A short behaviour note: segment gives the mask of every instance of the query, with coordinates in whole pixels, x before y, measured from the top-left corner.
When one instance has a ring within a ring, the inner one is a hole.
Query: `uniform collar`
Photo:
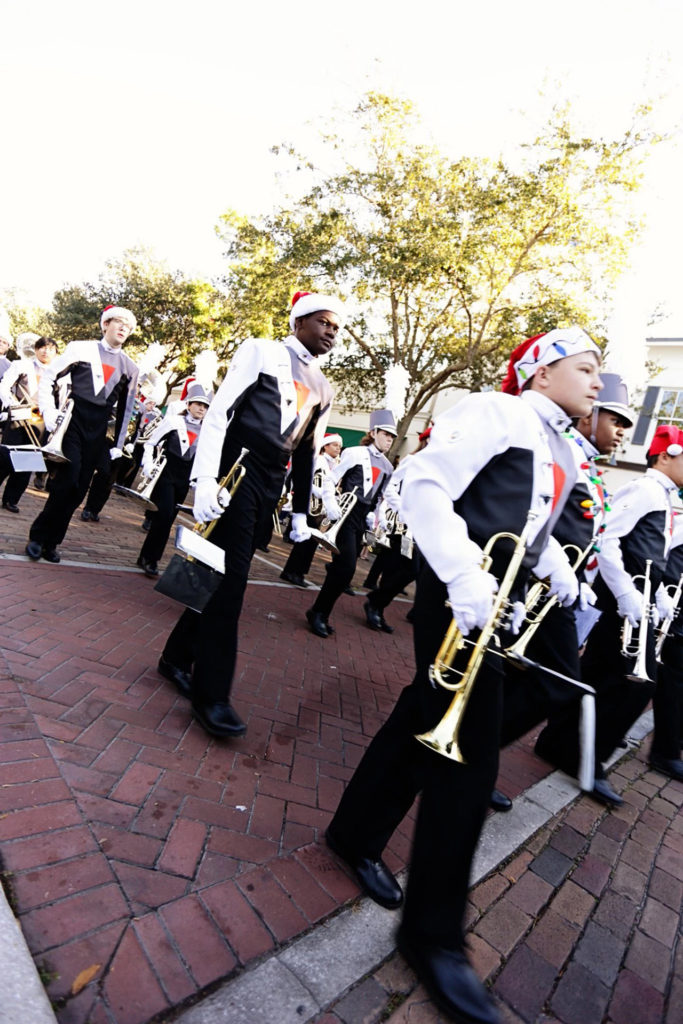
[[[291,335],[285,339],[285,345],[295,353],[301,361],[308,365],[312,362],[315,358],[294,335]]]
[[[519,397],[530,404],[545,423],[558,434],[564,432],[571,424],[571,419],[561,407],[538,391],[527,389]]]
[[[569,427],[568,432],[570,436],[579,446],[587,459],[592,460],[596,459],[601,454],[592,442],[573,425]]]
[[[645,475],[653,478],[664,487],[666,491],[673,491],[678,489],[675,483],[667,476],[655,468],[647,468]]]
[[[115,354],[121,352],[122,347],[116,348],[112,347],[106,342],[104,338],[102,338],[99,343],[105,350],[111,353]]]

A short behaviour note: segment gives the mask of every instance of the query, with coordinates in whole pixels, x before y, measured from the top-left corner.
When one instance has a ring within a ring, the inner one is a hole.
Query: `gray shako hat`
[[[370,415],[369,431],[381,429],[397,437],[397,431],[394,417],[392,412],[388,409],[375,410]]]
[[[194,382],[189,386],[184,402],[188,405],[193,402],[202,403],[209,407],[213,397],[213,393],[204,389],[201,384]]]
[[[627,422],[628,426],[633,426],[635,421],[634,415],[629,406],[628,388],[619,373],[601,373],[602,388],[594,405],[594,412],[604,410],[614,412]]]

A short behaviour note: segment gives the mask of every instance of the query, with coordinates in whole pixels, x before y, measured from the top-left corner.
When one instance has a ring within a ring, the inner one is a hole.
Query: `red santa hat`
[[[683,430],[673,425],[659,425],[656,429],[648,451],[648,456],[653,456],[666,453],[672,456],[683,454]]]
[[[524,341],[511,353],[506,374],[501,386],[503,392],[515,395],[519,394],[527,381],[532,377],[540,366],[550,364],[563,358],[585,352],[592,352],[601,360],[601,350],[581,328],[575,326],[568,328],[557,328]]]
[[[124,307],[113,305],[109,305],[103,310],[100,321],[101,329],[104,331],[106,323],[112,319],[117,318],[122,320],[129,325],[131,332],[136,329],[137,323],[135,316],[131,311]]]
[[[338,443],[343,446],[343,440],[340,434],[336,433],[328,433],[324,435],[322,444],[322,448],[329,444],[334,443]]]
[[[299,291],[293,297],[289,320],[290,330],[294,330],[296,318],[307,316],[318,311],[328,310],[337,316],[342,327],[345,320],[345,308],[340,299],[334,296]]]

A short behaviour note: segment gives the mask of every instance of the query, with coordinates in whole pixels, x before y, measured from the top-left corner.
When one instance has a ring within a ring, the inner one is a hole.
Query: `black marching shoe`
[[[343,594],[354,597],[357,596],[357,592],[354,590],[352,586],[348,586],[343,590]]]
[[[191,698],[191,673],[171,663],[162,655],[159,660],[157,670],[162,676],[174,684],[181,695],[186,698]]]
[[[655,771],[668,776],[676,780],[683,782],[683,760],[679,758],[665,758],[654,755],[650,755],[649,766]]]
[[[42,556],[43,551],[42,544],[36,541],[31,540],[26,544],[25,552],[28,556],[30,558],[35,561],[39,560]]]
[[[156,563],[147,560],[140,556],[137,560],[136,564],[140,567],[145,575],[149,578],[155,578],[159,576],[158,568]]]
[[[333,635],[336,631],[335,627],[332,626],[329,622],[330,621],[325,620],[324,623],[328,633],[329,636]]]
[[[43,559],[51,563],[56,564],[60,562],[61,558],[56,548],[43,546],[42,551],[42,555]]]
[[[330,634],[324,619],[321,613],[316,611],[312,608],[305,612],[305,614],[312,632],[316,635],[322,638],[327,638]]]
[[[221,702],[209,704],[192,703],[192,712],[194,717],[209,735],[221,738],[234,738],[246,734],[247,727],[232,706],[227,702]]]
[[[303,576],[303,575],[283,570],[280,574],[281,579],[303,589],[309,588],[310,584]]]
[[[612,789],[606,779],[595,779],[593,788],[589,795],[593,796],[593,798],[609,807],[615,806],[620,806],[623,802],[622,798]]]
[[[2,504],[3,509],[16,514],[20,512],[19,506],[16,504],[9,501],[3,501]]]
[[[500,812],[507,812],[512,809],[513,803],[511,799],[501,792],[494,788],[489,799],[489,807],[495,811]]]
[[[392,910],[400,907],[403,901],[403,892],[397,880],[381,858],[377,860],[349,855],[333,834],[329,827],[325,834],[326,843],[331,850],[350,868],[363,892],[382,907]]]
[[[100,518],[98,514],[86,508],[84,508],[81,513],[80,518],[83,521],[90,521],[99,522]]]
[[[501,1024],[501,1017],[489,993],[476,974],[462,951],[448,949],[427,943],[420,939],[414,941],[403,926],[397,933],[397,948],[422,983],[436,1005],[451,1019],[459,1024]]]
[[[369,600],[366,600],[363,606],[366,618],[367,624],[370,628],[376,631],[381,631],[390,634],[394,632],[394,628],[388,624],[381,613],[371,605]]]

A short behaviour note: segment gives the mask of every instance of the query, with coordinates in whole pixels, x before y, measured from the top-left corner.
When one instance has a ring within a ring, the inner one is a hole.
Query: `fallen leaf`
[[[75,979],[71,987],[71,994],[76,995],[92,980],[100,969],[102,965],[98,963],[91,965],[80,972]]]

